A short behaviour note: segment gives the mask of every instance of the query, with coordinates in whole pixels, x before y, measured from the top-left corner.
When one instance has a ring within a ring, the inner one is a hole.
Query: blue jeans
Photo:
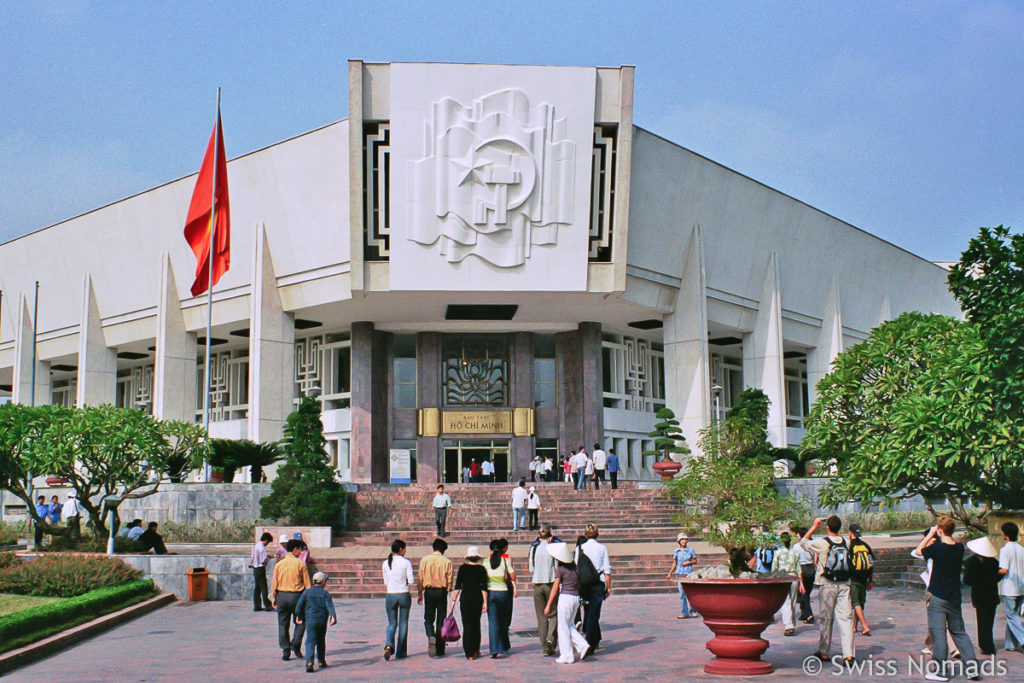
[[[489,591],[488,596],[488,623],[489,653],[494,654],[500,654],[510,650],[509,631],[509,622],[508,618],[511,614],[512,606],[512,595],[510,591]]]
[[[691,606],[685,593],[683,584],[679,582],[678,587],[681,605],[681,614],[689,616],[697,614]]]
[[[1020,610],[1022,602],[1024,602],[1024,596],[1000,596],[1003,604],[1007,622],[1004,648],[1008,650],[1018,649],[1024,646],[1024,628],[1020,615]]]
[[[314,663],[314,651],[316,651],[316,657],[321,664],[326,661],[326,655],[325,640],[327,628],[327,622],[312,623],[306,623],[305,642],[305,661],[308,667]]]
[[[525,529],[527,525],[526,520],[526,508],[513,508],[513,531],[520,529]]]
[[[404,658],[407,654],[407,642],[408,622],[411,605],[411,595],[407,592],[402,594],[390,593],[386,595],[386,609],[388,624],[386,632],[385,646],[389,645],[394,648],[396,658]],[[396,626],[397,628],[397,642],[396,639]]]

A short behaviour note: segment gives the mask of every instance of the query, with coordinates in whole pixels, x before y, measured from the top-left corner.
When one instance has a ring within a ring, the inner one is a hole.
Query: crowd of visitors
[[[585,489],[592,486],[597,490],[604,481],[609,481],[612,489],[618,489],[618,476],[621,470],[619,459],[613,449],[603,450],[599,444],[595,443],[592,453],[588,454],[584,446],[579,446],[557,462],[550,456],[536,456],[527,464],[529,482],[557,482],[560,478],[566,483],[570,483],[577,489]],[[492,483],[498,481],[493,460],[486,458],[478,462],[476,458],[472,458],[469,464],[463,468],[462,483]]]

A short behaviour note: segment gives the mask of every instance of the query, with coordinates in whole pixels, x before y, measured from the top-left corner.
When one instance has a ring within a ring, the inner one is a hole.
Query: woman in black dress
[[[459,601],[463,627],[462,633],[463,647],[467,659],[473,660],[480,656],[481,627],[480,623],[483,614],[487,612],[488,575],[485,569],[480,562],[481,558],[477,546],[470,546],[467,550],[465,562],[459,569],[456,577],[455,588],[452,594],[450,612],[454,612],[455,603]]]
[[[976,611],[979,650],[985,655],[994,655],[993,627],[996,610],[1001,601],[998,592],[998,583],[1000,579],[997,552],[990,539],[986,536],[971,541],[966,544],[968,549],[974,553],[964,564],[963,582],[971,587],[971,599]]]

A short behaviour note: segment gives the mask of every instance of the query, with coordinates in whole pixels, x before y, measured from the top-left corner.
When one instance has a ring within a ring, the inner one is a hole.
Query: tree
[[[648,433],[648,436],[654,437],[653,450],[646,450],[641,454],[646,455],[663,456],[663,460],[671,460],[672,453],[681,456],[688,455],[691,451],[679,426],[680,422],[675,416],[673,411],[667,407],[659,410],[656,415],[659,421],[655,425],[654,430]]]
[[[232,473],[237,469],[250,466],[250,483],[260,483],[263,478],[263,468],[271,465],[281,460],[284,454],[282,446],[277,442],[271,442],[257,443],[250,440],[214,439],[210,441],[214,454],[210,461],[220,463],[220,466],[231,469]]]
[[[775,527],[806,513],[794,499],[782,497],[774,487],[773,468],[771,464],[751,462],[745,455],[754,444],[751,433],[740,420],[727,420],[701,431],[700,445],[703,455],[688,459],[684,471],[667,484],[668,491],[682,506],[676,518],[684,528],[701,535],[702,539],[720,546],[729,553],[731,573],[736,576],[747,570],[747,562],[758,545],[773,537]]]
[[[28,465],[33,444],[37,443],[47,425],[56,420],[67,419],[68,410],[58,406],[42,406],[34,408],[21,404],[9,403],[0,406],[0,488],[10,492],[24,503],[34,523],[40,525],[44,532],[53,535],[62,535],[67,533],[67,528],[53,525],[38,515],[31,494],[30,469]]]
[[[158,423],[167,443],[167,450],[163,457],[165,472],[171,483],[180,483],[189,472],[202,464],[208,456],[209,443],[206,431],[202,426],[194,423],[173,420],[169,420]]]
[[[1024,461],[1022,457],[1023,425],[994,410],[998,398],[989,390],[991,378],[987,351],[977,325],[936,314],[906,313],[873,329],[867,339],[837,356],[831,372],[817,384],[818,397],[808,417],[802,449],[817,449],[836,461],[839,473],[822,493],[822,503],[833,505],[853,499],[866,506],[879,499],[888,502],[920,495],[935,515],[931,500],[944,497],[958,522],[980,529],[994,505],[1014,507],[1024,503]],[[972,504],[981,508],[973,513]]]
[[[774,461],[785,454],[779,455],[776,450],[769,441],[767,429],[770,401],[766,393],[762,389],[748,387],[737,398],[736,402],[728,412],[726,417],[731,429],[744,431],[743,448],[737,455],[741,459],[761,465],[773,465]]]
[[[289,415],[284,431],[285,460],[272,484],[272,493],[261,500],[261,513],[264,518],[287,519],[293,524],[308,525],[335,525],[339,520],[344,499],[344,493],[329,462],[320,414],[321,410],[319,398],[307,396],[302,398],[296,411]]]

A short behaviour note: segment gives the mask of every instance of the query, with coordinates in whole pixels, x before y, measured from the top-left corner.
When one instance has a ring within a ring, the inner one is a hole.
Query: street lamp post
[[[713,399],[714,413],[714,419],[716,422],[721,420],[720,409],[720,398],[721,394],[724,390],[722,386],[716,383],[712,386],[711,390]]]

